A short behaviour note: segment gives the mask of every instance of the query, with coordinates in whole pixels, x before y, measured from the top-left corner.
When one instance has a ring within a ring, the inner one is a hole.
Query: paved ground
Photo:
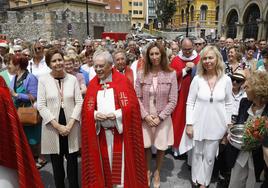
[[[165,157],[162,169],[161,176],[161,188],[191,188],[190,177],[190,172],[184,160],[174,160],[172,156],[168,153]],[[41,175],[46,188],[55,188],[53,177],[52,168],[50,161],[47,165],[40,170]],[[212,182],[209,188],[217,188],[217,183],[213,182]],[[79,168],[80,168],[79,172],[81,171],[81,167],[80,160],[79,158]],[[155,163],[154,159],[153,162],[152,166],[154,167]],[[261,187],[258,185],[255,188]],[[81,177],[80,175],[79,173],[79,177]]]

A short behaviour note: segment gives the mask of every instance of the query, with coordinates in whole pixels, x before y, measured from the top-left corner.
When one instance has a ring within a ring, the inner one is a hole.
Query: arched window
[[[243,16],[243,21],[245,25],[243,34],[243,38],[253,38],[257,39],[258,35],[258,26],[257,19],[261,18],[260,17],[260,11],[259,7],[255,4],[253,4],[248,7]]]
[[[184,9],[181,10],[181,15],[182,23],[184,23]]]
[[[217,6],[216,9],[216,15],[215,20],[218,21],[219,21],[219,6]]]
[[[191,6],[190,13],[190,20],[193,21],[194,21],[194,6]]]
[[[200,20],[206,20],[207,16],[207,12],[208,8],[207,5],[202,5],[200,9]]]
[[[226,20],[227,26],[227,37],[230,38],[236,38],[237,34],[237,29],[236,24],[238,21],[238,15],[237,11],[233,9],[233,10],[230,11],[227,17],[227,22]]]

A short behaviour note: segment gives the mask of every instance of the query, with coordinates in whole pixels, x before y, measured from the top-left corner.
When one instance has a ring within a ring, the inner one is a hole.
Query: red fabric
[[[175,109],[172,114],[172,118],[174,133],[174,147],[177,148],[179,147],[184,128],[185,128],[186,118],[186,103],[189,91],[189,89],[191,81],[191,74],[188,74],[184,77],[182,77],[182,71],[185,67],[187,62],[182,60],[179,56],[176,56],[172,61],[170,65],[176,72],[177,74],[178,86],[179,90],[178,97],[177,105]],[[192,61],[196,66],[200,59],[199,55]]]
[[[127,78],[115,70],[113,68],[112,77],[112,82],[110,86],[114,89],[115,97],[119,102],[122,112],[124,152],[125,158],[124,165],[125,163],[124,176],[124,188],[143,188],[147,187],[147,181],[146,168],[142,130],[141,117],[139,104],[133,87]],[[105,180],[102,167],[102,163],[103,163],[99,149],[99,140],[96,134],[94,115],[94,111],[96,108],[96,98],[98,90],[101,90],[101,86],[97,77],[96,77],[91,81],[84,100],[82,112],[82,188],[101,188],[105,187]],[[113,186],[111,184],[107,187]]]
[[[122,163],[122,154],[123,136],[116,131],[116,128],[111,129],[114,133],[114,142],[112,168],[112,172],[111,172],[109,160],[107,143],[106,140],[105,130],[102,127],[99,135],[100,149],[103,163],[104,175],[105,179],[106,187],[112,188],[112,185],[117,184],[115,185],[120,185],[121,183]]]
[[[134,78],[132,69],[127,66],[126,65],[125,71],[125,75],[129,80],[132,84],[134,87]]]
[[[40,188],[44,187],[38,170],[37,169],[29,146],[21,124],[20,122],[15,108],[8,88],[5,83],[4,79],[0,76],[0,128],[0,165],[17,170],[19,183],[20,188]]]

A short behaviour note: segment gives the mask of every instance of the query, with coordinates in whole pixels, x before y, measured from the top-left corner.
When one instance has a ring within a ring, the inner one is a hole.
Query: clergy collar
[[[112,73],[104,80],[100,80],[100,84],[105,84],[109,82],[112,82]]]

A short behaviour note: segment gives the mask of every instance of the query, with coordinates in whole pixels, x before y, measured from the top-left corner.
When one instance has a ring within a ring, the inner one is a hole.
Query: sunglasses
[[[239,84],[244,82],[244,80],[243,79],[239,79],[237,78],[231,77],[232,82],[235,82]]]
[[[39,51],[43,48],[41,47],[37,47],[36,46],[35,51]]]
[[[195,43],[196,47],[198,45],[202,45],[202,43]]]
[[[26,57],[30,57],[30,55],[26,54],[22,54]]]

